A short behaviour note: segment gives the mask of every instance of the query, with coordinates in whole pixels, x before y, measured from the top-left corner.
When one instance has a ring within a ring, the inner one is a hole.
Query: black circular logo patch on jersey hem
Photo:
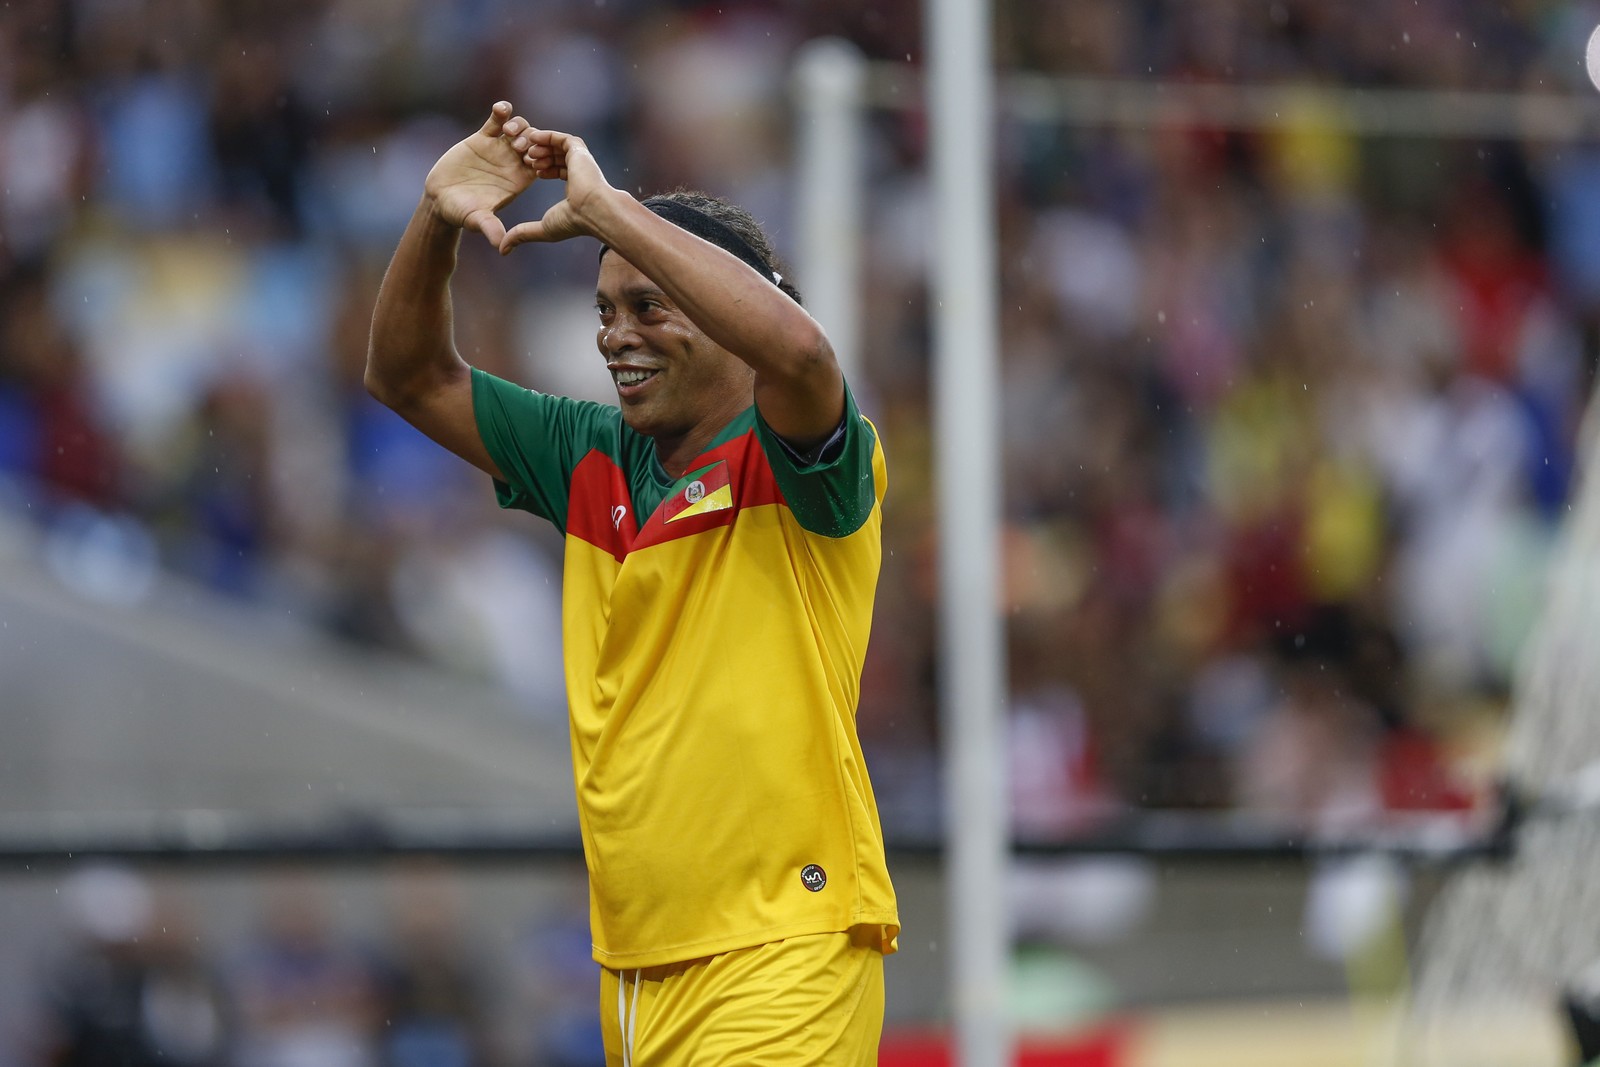
[[[827,882],[826,872],[817,864],[808,864],[800,873],[802,883],[806,889],[812,892],[819,892],[824,888]]]

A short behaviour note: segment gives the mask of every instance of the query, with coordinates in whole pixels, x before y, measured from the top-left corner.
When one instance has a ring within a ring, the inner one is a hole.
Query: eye
[[[610,306],[602,302],[598,302],[593,306],[601,319],[605,319],[611,314],[612,310]]]

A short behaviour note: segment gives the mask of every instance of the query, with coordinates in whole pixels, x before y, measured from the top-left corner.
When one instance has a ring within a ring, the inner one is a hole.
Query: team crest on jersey
[[[800,873],[802,883],[806,889],[812,892],[819,892],[824,888],[827,882],[827,877],[823,868],[816,864],[807,864]]]
[[[664,507],[663,521],[670,522],[689,517],[732,508],[733,500],[729,468],[725,460],[689,474],[686,485],[669,498]]]

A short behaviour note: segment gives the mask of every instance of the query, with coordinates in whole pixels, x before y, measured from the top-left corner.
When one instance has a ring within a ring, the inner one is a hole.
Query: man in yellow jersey
[[[875,803],[854,724],[879,564],[885,465],[875,428],[859,414],[824,333],[774,267],[770,243],[747,212],[705,195],[676,193],[641,201],[610,186],[580,138],[533,127],[502,101],[481,128],[439,158],[386,274],[374,314],[366,379],[370,391],[437,441],[492,476],[501,506],[531,510],[564,532],[563,638],[576,792],[587,864],[608,1063],[626,1065],[873,1064],[883,1023],[882,955],[893,951],[899,927]],[[596,297],[599,350],[617,388],[618,408],[538,393],[468,367],[453,348],[449,286],[462,229],[478,231],[504,254],[520,243],[595,237],[601,245]],[[507,230],[495,213],[539,178],[564,181],[566,195],[539,219]]]

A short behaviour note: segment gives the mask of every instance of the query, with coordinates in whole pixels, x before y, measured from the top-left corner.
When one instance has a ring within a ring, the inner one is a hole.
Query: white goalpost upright
[[[1000,530],[1002,487],[999,441],[998,285],[990,2],[986,0],[927,0],[927,85],[935,240],[931,267],[934,331],[933,369],[936,483],[939,531],[941,715],[944,734],[945,870],[950,919],[948,967],[958,1063],[963,1067],[1001,1067],[1011,1061],[1004,992],[1010,941],[1006,885],[1009,836],[1003,738],[1006,695],[1004,634],[1000,609]]]
[[[799,119],[796,148],[797,207],[796,214],[797,265],[810,312],[826,329],[847,381],[860,390],[860,267],[863,226],[864,170],[859,159],[864,148],[863,123],[867,69],[865,58],[853,44],[840,38],[819,38],[806,43],[797,56],[793,86]]]
[[[1003,747],[1004,638],[999,607],[1001,482],[999,455],[998,336],[990,17],[988,0],[929,0],[927,103],[932,123],[934,393],[939,507],[941,711],[944,735],[945,873],[949,905],[948,970],[957,1062],[964,1067],[1000,1067],[1010,1061],[1010,1036],[1005,1021],[1004,988],[1010,946],[1005,881],[1009,844]],[[867,66],[851,44],[824,39],[802,49],[794,81],[798,96],[799,258],[812,312],[827,328],[848,377],[856,377],[860,313],[859,246],[862,224],[861,112],[868,101]]]

